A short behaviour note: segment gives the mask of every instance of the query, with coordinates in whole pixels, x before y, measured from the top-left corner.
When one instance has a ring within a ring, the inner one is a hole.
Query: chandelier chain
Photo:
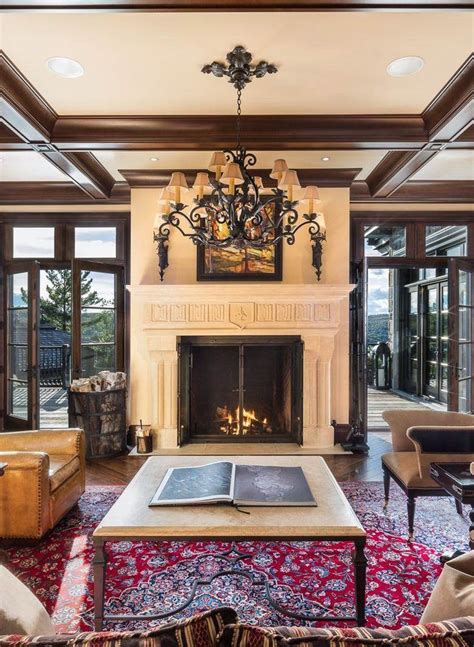
[[[241,93],[242,95],[241,89],[237,89],[237,118],[236,122],[237,126],[237,150],[241,150]]]

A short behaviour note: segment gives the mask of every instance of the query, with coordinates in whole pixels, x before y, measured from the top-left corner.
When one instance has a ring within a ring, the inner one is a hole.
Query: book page
[[[220,461],[201,466],[191,467],[179,467],[169,469],[149,505],[171,505],[227,501],[231,501],[233,489],[235,467],[233,463],[225,461]]]
[[[236,465],[236,471],[234,497],[234,503],[241,505],[279,506],[313,506],[317,505],[303,471],[301,467],[289,467],[246,465]]]

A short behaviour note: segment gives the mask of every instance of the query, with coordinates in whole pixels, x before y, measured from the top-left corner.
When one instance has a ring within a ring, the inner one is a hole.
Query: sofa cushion
[[[421,619],[421,622],[436,622],[445,617],[459,617],[473,612],[474,608],[474,551],[471,551],[446,563],[432,593]]]
[[[25,647],[29,644],[39,647],[90,647],[145,647],[215,647],[219,636],[226,624],[232,624],[238,621],[237,613],[233,609],[224,607],[195,615],[187,619],[162,625],[158,628],[146,631],[111,632],[113,631],[81,633],[73,635],[67,634],[52,636],[33,636],[26,638],[14,635],[6,636],[0,636],[0,647],[11,647],[15,645]]]
[[[474,617],[467,617],[433,624],[408,627],[398,630],[354,628],[341,628],[287,627],[263,628],[242,624],[226,626],[219,639],[219,647],[289,647],[294,645],[301,647],[373,647],[377,646],[396,647],[472,647],[474,643]]]
[[[49,469],[50,491],[53,492],[75,473],[80,471],[80,462],[78,456],[66,455],[49,455]]]
[[[48,614],[40,602],[30,590],[8,570],[0,565],[0,635],[8,633],[38,635],[55,633],[55,628]]]

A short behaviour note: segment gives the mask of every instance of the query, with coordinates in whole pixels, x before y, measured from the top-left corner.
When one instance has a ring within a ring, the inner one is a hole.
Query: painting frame
[[[283,280],[283,253],[282,242],[281,240],[272,247],[274,251],[273,264],[273,271],[252,271],[238,272],[234,270],[226,271],[222,269],[214,270],[209,269],[209,254],[219,255],[220,252],[229,255],[229,248],[207,248],[203,245],[197,243],[197,271],[196,273],[197,281],[252,282],[268,281],[269,282],[278,282]],[[273,212],[272,217],[274,221],[279,211],[279,206],[273,203]],[[253,255],[257,253],[264,250],[252,250]],[[236,257],[243,252],[235,251]]]

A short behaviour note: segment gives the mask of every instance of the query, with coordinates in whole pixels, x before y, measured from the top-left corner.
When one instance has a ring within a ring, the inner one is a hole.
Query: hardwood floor
[[[380,464],[380,458],[382,454],[390,451],[389,433],[380,433],[369,434],[369,441],[370,451],[368,456],[347,454],[342,455],[327,455],[323,457],[338,481],[354,480],[359,481],[382,481],[382,472]],[[145,462],[147,458],[122,456],[117,458],[107,459],[97,459],[88,463],[86,477],[88,485],[126,485]]]

